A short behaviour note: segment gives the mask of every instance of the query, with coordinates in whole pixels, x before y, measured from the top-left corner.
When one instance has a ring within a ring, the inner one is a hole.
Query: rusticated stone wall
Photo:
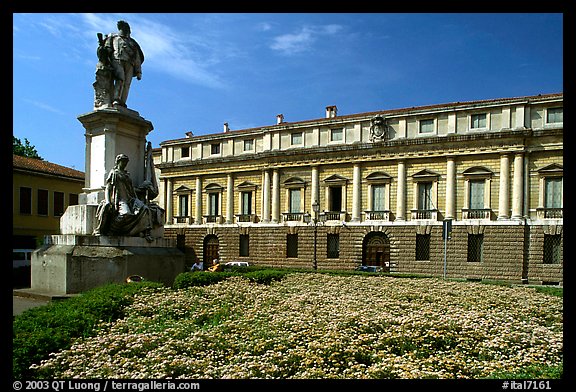
[[[562,235],[562,226],[496,225],[473,225],[459,224],[453,226],[451,239],[446,244],[446,277],[479,280],[505,280],[514,283],[547,284],[563,284],[563,260],[558,264],[544,264],[544,234]],[[381,232],[389,239],[391,272],[410,273],[432,276],[444,276],[444,244],[441,224],[391,225],[377,226],[361,225],[317,226],[317,268],[350,270],[362,264],[364,240],[369,233]],[[247,261],[254,265],[297,268],[312,268],[314,252],[314,226],[297,226],[255,225],[251,226],[206,226],[166,227],[165,237],[175,239],[186,256],[187,269],[197,260],[202,261],[205,236],[215,235],[218,239],[222,262],[237,261]],[[483,234],[482,262],[468,262],[468,235]],[[416,256],[416,234],[430,234],[430,260],[417,261]],[[327,258],[327,234],[339,234],[339,258]],[[287,257],[287,234],[298,234],[298,257]],[[249,235],[249,257],[239,257],[240,234]]]

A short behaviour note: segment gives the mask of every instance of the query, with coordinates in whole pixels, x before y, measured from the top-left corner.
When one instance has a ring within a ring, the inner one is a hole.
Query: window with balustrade
[[[462,210],[462,219],[491,219],[492,215],[490,206],[491,202],[491,193],[490,191],[493,172],[484,167],[478,166],[467,169],[463,172],[464,182],[464,207]]]
[[[390,186],[391,178],[388,174],[381,172],[374,172],[366,177],[366,181],[368,184],[368,210],[365,212],[366,220],[380,220],[389,221],[389,213],[390,208],[389,204],[390,196]]]
[[[540,193],[537,211],[537,215],[538,219],[563,219],[563,166],[559,164],[552,164],[538,170],[540,178],[539,191]]]

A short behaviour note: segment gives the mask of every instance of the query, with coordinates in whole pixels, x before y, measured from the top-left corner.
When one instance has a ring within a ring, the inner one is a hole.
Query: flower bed
[[[132,305],[126,309],[127,317],[105,325],[97,336],[80,340],[69,349],[55,354],[42,363],[39,370],[46,376],[60,378],[285,378],[481,378],[543,364],[554,366],[562,364],[563,299],[538,293],[533,289],[522,287],[511,288],[477,283],[446,281],[434,278],[400,279],[383,276],[333,276],[318,274],[293,273],[269,285],[261,285],[239,277],[231,277],[214,285],[176,290],[165,288],[151,288],[137,295]]]

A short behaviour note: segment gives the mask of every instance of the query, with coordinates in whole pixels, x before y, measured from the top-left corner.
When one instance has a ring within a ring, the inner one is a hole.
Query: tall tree
[[[13,136],[13,154],[21,156],[43,160],[39,155],[35,147],[36,146],[31,145],[28,139],[24,138],[24,145],[20,139]]]

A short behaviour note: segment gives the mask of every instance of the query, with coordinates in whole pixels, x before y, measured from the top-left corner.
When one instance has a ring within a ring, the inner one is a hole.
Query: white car
[[[249,265],[249,263],[247,262],[233,261],[235,262],[228,262],[223,265],[226,267],[248,267]]]

